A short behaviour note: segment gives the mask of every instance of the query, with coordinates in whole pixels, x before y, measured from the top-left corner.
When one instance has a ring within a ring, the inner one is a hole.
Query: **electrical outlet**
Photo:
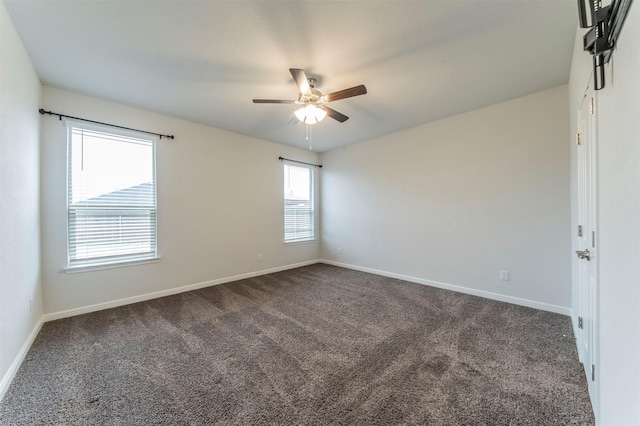
[[[257,254],[257,261],[259,261],[259,263],[262,259],[262,255],[261,254]]]
[[[509,271],[503,270],[501,270],[500,273],[500,280],[505,281],[509,281]]]
[[[338,250],[337,248],[338,254],[342,254],[342,248],[338,248]]]

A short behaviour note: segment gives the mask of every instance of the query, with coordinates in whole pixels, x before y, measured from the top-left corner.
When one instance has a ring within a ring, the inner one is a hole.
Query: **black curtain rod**
[[[58,116],[60,121],[64,117],[82,121],[118,128],[158,136],[162,139],[164,137],[170,139],[174,139],[173,135],[160,134],[158,133],[141,130],[102,122],[81,118],[62,114],[56,113],[50,111],[46,111],[40,107],[39,113],[43,115],[45,114]]]
[[[296,163],[303,164],[316,167],[321,168],[324,166],[305,162],[303,162],[286,158],[283,157],[279,157],[279,160],[282,161],[284,160]]]

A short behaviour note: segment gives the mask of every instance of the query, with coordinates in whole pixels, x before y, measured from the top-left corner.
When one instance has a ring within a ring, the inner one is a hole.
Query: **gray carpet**
[[[0,406],[0,425],[105,425],[314,424],[542,425],[593,424],[594,420],[568,317],[327,265],[319,264],[48,323],[43,327]]]

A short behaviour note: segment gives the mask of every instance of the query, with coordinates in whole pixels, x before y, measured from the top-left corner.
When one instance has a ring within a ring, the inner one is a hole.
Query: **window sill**
[[[142,265],[142,264],[157,263],[160,261],[160,257],[155,257],[147,259],[127,261],[112,263],[101,264],[82,266],[76,266],[64,268],[61,271],[67,274],[71,274],[87,272],[110,269]]]
[[[298,240],[292,241],[286,241],[283,243],[285,246],[292,245],[296,245],[309,243],[313,243],[317,242],[317,239],[313,238],[315,239]]]

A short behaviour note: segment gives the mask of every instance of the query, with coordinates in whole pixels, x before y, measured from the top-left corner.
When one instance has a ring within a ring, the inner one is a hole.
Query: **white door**
[[[590,81],[578,112],[578,134],[576,138],[578,145],[578,231],[578,251],[575,258],[578,263],[579,297],[580,302],[578,324],[579,328],[577,339],[580,358],[583,363],[589,386],[589,391],[594,408],[596,410],[597,392],[596,381],[598,377],[596,358],[597,338],[597,314],[598,310],[597,299],[597,274],[598,252],[596,209],[596,174],[595,170],[596,146],[596,112],[595,93],[590,79]]]

